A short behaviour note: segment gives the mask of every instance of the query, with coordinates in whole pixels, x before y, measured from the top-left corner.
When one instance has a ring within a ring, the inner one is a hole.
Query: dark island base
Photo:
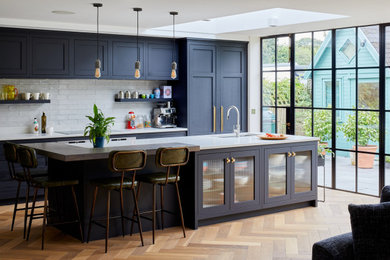
[[[90,180],[94,179],[119,176],[110,172],[107,168],[107,160],[98,160],[67,162],[60,161],[53,159],[49,159],[49,173],[51,177],[56,178],[79,179],[79,185],[75,187],[76,193],[78,200],[84,235],[84,241],[86,241],[89,220],[93,197],[94,186],[90,184]],[[76,216],[70,190],[67,186],[60,189],[52,189],[49,193],[49,203],[55,211],[51,220],[55,222],[59,215],[62,219],[69,220],[74,220]],[[164,213],[164,228],[180,225],[180,221],[178,211],[178,207],[175,190],[173,185],[168,185],[164,190],[164,208],[178,214],[175,215]],[[152,185],[142,183],[139,201],[140,212],[152,210]],[[105,218],[106,214],[107,191],[103,189],[99,189],[95,208],[94,219],[100,219]],[[120,196],[118,191],[111,191],[110,212],[110,216],[120,216]],[[58,225],[55,227],[81,240],[77,223],[73,224]],[[124,207],[125,215],[132,216],[133,206],[133,200],[131,191],[126,190],[124,193]],[[110,237],[118,236],[122,235],[121,220],[118,218],[110,220]],[[90,240],[105,239],[105,229],[93,224],[91,232]],[[158,171],[154,165],[155,156],[149,156],[145,169],[136,174],[143,174]],[[143,231],[148,231],[152,229],[152,222],[146,219],[141,219]],[[160,213],[156,213],[156,224],[157,228],[161,228],[161,222]],[[125,221],[125,234],[129,234],[130,230],[131,221]],[[157,187],[157,204],[156,209],[160,208],[160,195],[159,187]],[[134,225],[134,232],[138,234],[138,227],[136,223]],[[145,214],[146,217],[151,217],[151,214]]]

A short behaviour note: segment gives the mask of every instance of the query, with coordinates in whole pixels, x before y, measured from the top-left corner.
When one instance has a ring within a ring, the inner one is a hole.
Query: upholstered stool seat
[[[176,173],[170,173],[167,178],[167,173],[165,172],[159,172],[161,173],[145,174],[141,175],[138,177],[138,181],[143,182],[145,182],[155,184],[165,184],[166,182],[170,183],[174,183],[176,180]],[[180,179],[180,176],[178,176],[177,181],[181,180]]]
[[[92,184],[96,186],[100,186],[98,187],[101,188],[113,190],[120,189],[121,181],[121,177],[116,177],[118,178],[106,178],[98,179],[91,181],[91,185]],[[122,185],[122,188],[130,188],[133,186],[133,182],[132,180],[128,178],[124,178]],[[137,181],[135,181],[134,184],[135,187],[137,185]]]

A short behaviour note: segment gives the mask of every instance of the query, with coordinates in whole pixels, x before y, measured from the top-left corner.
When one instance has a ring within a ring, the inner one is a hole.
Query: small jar
[[[150,128],[151,126],[151,119],[150,115],[145,115],[144,118],[144,127],[146,128]]]
[[[137,116],[136,119],[136,128],[144,128],[144,120],[143,116]]]

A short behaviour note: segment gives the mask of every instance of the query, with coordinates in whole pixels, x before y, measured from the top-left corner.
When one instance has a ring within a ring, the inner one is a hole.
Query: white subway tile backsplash
[[[0,86],[8,84],[14,84],[18,89],[19,93],[28,92],[32,93],[37,92],[50,92],[51,103],[47,104],[22,104],[0,105],[0,133],[27,133],[31,132],[34,116],[40,120],[43,111],[47,117],[47,125],[54,127],[55,131],[62,130],[79,130],[84,129],[88,122],[86,115],[92,115],[93,104],[96,104],[103,112],[107,116],[112,116],[116,117],[115,124],[113,129],[123,129],[126,125],[126,117],[129,111],[133,111],[137,115],[144,115],[152,113],[153,103],[115,103],[114,100],[116,94],[121,90],[137,91],[140,93],[151,94],[153,89],[162,85],[166,85],[166,81],[147,81],[121,80],[61,79],[0,79]]]

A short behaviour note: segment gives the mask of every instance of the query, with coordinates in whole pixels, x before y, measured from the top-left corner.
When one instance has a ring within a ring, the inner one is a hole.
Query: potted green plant
[[[84,132],[84,136],[89,136],[89,140],[93,143],[94,148],[102,148],[104,145],[104,140],[108,140],[106,141],[109,142],[109,139],[111,130],[111,126],[113,126],[115,117],[109,117],[105,118],[104,115],[101,110],[97,108],[96,104],[94,104],[93,109],[94,114],[92,118],[92,116],[86,116],[91,122],[85,127]]]
[[[358,147],[357,151],[363,151],[368,152],[375,153],[377,149],[377,144],[369,144],[369,142],[377,143],[379,140],[379,116],[373,116],[371,112],[365,111],[359,111],[358,118],[358,128],[356,134],[356,117],[355,113],[349,115],[346,122],[341,125],[341,129],[347,141],[351,142],[355,142],[356,135],[357,133]],[[373,168],[375,154],[358,153],[358,168]],[[352,163],[353,165],[355,156],[353,153],[351,158],[353,158]],[[355,150],[356,146],[353,146],[353,150]]]

